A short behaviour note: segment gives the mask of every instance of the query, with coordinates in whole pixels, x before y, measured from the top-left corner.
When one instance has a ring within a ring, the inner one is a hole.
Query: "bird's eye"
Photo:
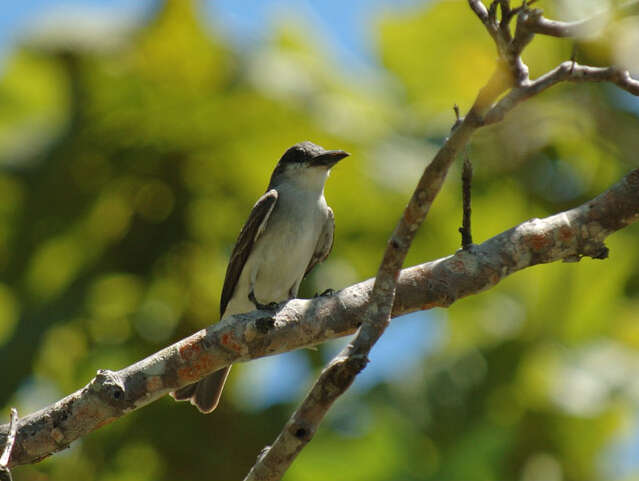
[[[293,147],[286,151],[281,160],[282,163],[300,163],[306,161],[306,153],[301,149]]]

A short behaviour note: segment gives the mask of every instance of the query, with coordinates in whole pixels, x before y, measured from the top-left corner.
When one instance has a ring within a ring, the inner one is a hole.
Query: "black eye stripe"
[[[308,157],[306,153],[303,150],[292,147],[286,151],[281,160],[282,163],[296,163],[305,161]]]

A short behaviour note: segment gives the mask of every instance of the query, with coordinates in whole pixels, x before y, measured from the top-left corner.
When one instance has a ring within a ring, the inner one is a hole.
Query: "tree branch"
[[[491,108],[483,119],[485,125],[501,121],[507,112],[513,109],[516,105],[529,98],[540,93],[562,81],[577,82],[607,82],[612,83],[635,96],[639,96],[639,81],[630,77],[629,72],[612,67],[594,67],[582,65],[567,60],[551,71],[524,86],[514,88]]]
[[[498,24],[481,0],[467,0],[470,6],[495,40],[500,56],[500,60],[492,84],[503,91],[508,87],[512,87],[509,92],[494,105],[483,118],[477,118],[476,121],[485,125],[501,121],[507,112],[513,109],[516,105],[562,81],[577,82],[609,82],[634,95],[639,97],[639,80],[632,78],[628,71],[614,67],[596,67],[580,65],[573,61],[564,62],[551,71],[531,82],[528,77],[528,69],[521,59],[521,54],[526,45],[532,41],[535,33],[563,37],[577,36],[596,22],[600,22],[609,12],[604,12],[582,21],[574,22],[559,22],[544,18],[542,10],[529,8],[530,2],[526,2],[520,7],[509,12],[517,12],[517,24],[514,37],[509,43],[510,33],[506,34],[507,25]],[[619,8],[620,13],[628,13],[639,6],[639,0],[631,0]],[[511,76],[512,81],[505,80],[507,75]],[[492,6],[496,8],[497,3],[493,2]]]
[[[526,17],[522,24],[530,33],[563,38],[568,37],[574,38],[590,35],[596,32],[607,24],[611,15],[615,13],[627,15],[637,10],[639,6],[639,1],[635,0],[631,0],[613,10],[607,9],[600,12],[586,19],[572,22],[566,22],[553,20],[543,17],[541,10],[533,10],[534,14]]]
[[[67,447],[71,442],[104,425],[224,366],[314,345],[353,333],[368,308],[374,278],[343,289],[333,296],[307,300],[295,299],[285,303],[273,319],[261,311],[231,317],[198,332],[120,371],[101,371],[88,385],[48,407],[19,420],[16,441],[9,463],[9,467],[36,462]],[[534,265],[562,260],[576,260],[584,256],[602,258],[606,251],[602,241],[612,233],[639,220],[639,169],[635,169],[602,195],[576,208],[544,219],[533,219],[500,234],[468,250],[459,250],[454,255],[402,270],[398,281],[392,316],[438,307],[447,307],[461,298],[484,291],[515,272]],[[0,425],[0,446],[5,446],[9,425]]]

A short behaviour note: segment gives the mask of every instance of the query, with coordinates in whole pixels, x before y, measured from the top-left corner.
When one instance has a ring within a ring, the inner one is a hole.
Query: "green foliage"
[[[464,2],[433,2],[405,13],[389,13],[376,20],[378,55],[393,81],[358,82],[341,77],[319,40],[282,22],[271,38],[253,52],[236,52],[200,22],[195,2],[167,0],[132,34],[111,51],[76,47],[64,42],[21,48],[9,60],[0,83],[0,362],[0,407],[17,406],[23,415],[85,385],[98,369],[119,369],[216,320],[224,271],[236,235],[284,148],[305,139],[354,154],[335,169],[325,192],[338,220],[334,252],[303,285],[301,295],[309,296],[328,287],[339,288],[374,275],[387,239],[417,179],[453,121],[452,104],[467,108],[492,71],[495,47]],[[447,318],[444,340],[412,367],[397,365],[397,379],[353,392],[340,401],[316,437],[286,476],[286,480],[571,480],[620,479],[623,473],[602,471],[606,450],[635,423],[639,293],[637,227],[613,235],[610,260],[541,266],[521,272],[486,293],[463,300],[437,315]],[[532,217],[541,217],[577,205],[605,189],[633,165],[639,146],[639,121],[613,89],[599,85],[560,86],[516,108],[502,124],[480,131],[469,150],[475,165],[473,225],[476,243]],[[237,404],[227,392],[219,410],[204,418],[188,407],[163,400],[101,429],[41,464],[15,469],[14,479],[87,480],[241,479],[262,447],[272,441],[298,399],[252,411]],[[455,165],[409,255],[409,265],[451,254],[458,248],[461,217],[459,168]],[[538,38],[525,53],[534,75],[571,56],[569,42]],[[615,43],[607,38],[579,42],[582,61],[610,63]],[[253,366],[249,364],[233,371],[229,388]],[[305,352],[313,368],[319,368],[321,353]]]

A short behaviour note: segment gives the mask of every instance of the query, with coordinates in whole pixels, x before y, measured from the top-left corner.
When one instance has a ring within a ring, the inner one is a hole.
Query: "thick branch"
[[[160,398],[170,391],[202,378],[211,372],[227,365],[317,344],[353,333],[367,309],[374,279],[370,279],[344,289],[333,296],[308,300],[295,299],[285,304],[273,319],[261,311],[232,317],[197,333],[131,366],[116,372],[102,371],[87,386],[48,407],[21,419],[18,423],[18,432],[9,465],[13,466],[35,462],[67,447],[71,442],[128,413]],[[543,219],[533,219],[498,235],[469,250],[460,250],[452,256],[403,270],[399,278],[393,310],[393,317],[419,310],[448,306],[460,298],[488,289],[510,274],[533,265],[561,260],[576,260],[583,256],[599,258],[605,255],[604,239],[612,233],[639,220],[639,169],[632,172],[606,192],[580,207]],[[8,428],[6,424],[0,427],[0,447],[5,445]]]

